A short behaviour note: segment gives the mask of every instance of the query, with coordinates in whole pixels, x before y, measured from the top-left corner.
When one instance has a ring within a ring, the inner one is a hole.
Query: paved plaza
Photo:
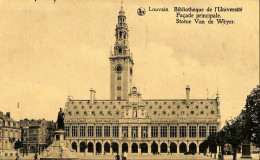
[[[179,154],[167,155],[169,154],[161,155],[144,155],[146,154],[140,155],[131,154],[127,156],[127,160],[214,160],[214,154],[213,157],[207,156],[201,155],[203,154],[197,155],[189,155]],[[80,160],[115,160],[115,155],[95,155],[97,156],[91,155],[79,155]],[[21,155],[20,159],[23,160],[34,160],[34,154],[29,154],[28,156],[22,157]],[[10,156],[8,157],[0,157],[1,160],[15,160],[16,157],[14,156],[10,157]],[[252,158],[251,160],[259,160],[259,154],[252,154]],[[233,158],[231,155],[230,156],[226,156],[225,155],[224,160],[232,160]],[[250,159],[241,159],[241,154],[238,154],[237,156],[237,160],[248,160]],[[43,156],[41,155],[37,157],[39,159]]]

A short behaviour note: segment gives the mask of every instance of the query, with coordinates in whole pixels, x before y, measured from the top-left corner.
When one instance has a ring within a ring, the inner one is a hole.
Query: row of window
[[[145,102],[146,105],[151,104],[159,105],[158,104],[158,102]],[[164,105],[169,104],[173,104],[173,105],[177,103],[175,102],[163,102]],[[112,101],[108,103],[112,104],[116,104],[115,103],[121,104],[121,102],[112,102]],[[186,104],[186,101],[182,101],[182,104]],[[117,77],[118,80],[121,80],[121,77]],[[71,104],[74,104],[76,102],[72,101]],[[215,102],[211,101],[210,104],[213,104]],[[79,100],[79,104],[82,104],[81,100],[80,102]],[[87,101],[87,104],[91,103],[89,102],[91,101]],[[200,102],[200,104],[204,104],[204,102]],[[95,101],[94,104],[97,104],[97,101]],[[105,104],[104,100],[103,102],[100,103]],[[194,104],[194,102],[191,102],[191,104]],[[198,105],[195,107],[200,107]],[[128,104],[128,101],[125,103]],[[205,107],[207,107],[206,105]]]
[[[117,87],[117,90],[121,90],[121,87]],[[84,107],[86,106],[81,106],[82,109],[86,108]],[[95,107],[98,109],[100,109],[100,106]],[[74,109],[77,109],[77,106],[74,106]],[[89,109],[92,109],[92,106],[89,106]],[[153,106],[150,106],[150,109],[153,109]],[[162,106],[159,106],[159,109],[162,109]],[[177,106],[177,109],[180,109],[180,106]],[[187,106],[185,107],[188,109],[191,107]],[[105,106],[105,109],[109,108],[107,107],[109,106]],[[117,108],[115,107],[117,106],[113,106],[113,109]],[[172,106],[168,106],[168,109],[172,108],[170,107]],[[200,106],[196,106],[196,109],[200,108],[198,107]],[[208,109],[208,106],[205,106],[206,109]],[[123,109],[123,106],[120,107]]]
[[[103,132],[103,126],[96,126],[95,129],[95,136],[94,133],[94,126],[79,126],[79,137],[87,137],[85,136],[91,137],[95,137],[93,136],[99,137],[103,137],[102,133],[103,134],[104,134],[104,137],[118,137],[119,135],[119,130],[118,126],[104,126],[104,133]],[[179,137],[187,137],[187,129],[188,127],[188,131],[189,137],[197,137],[197,133],[198,133],[198,137],[206,137],[206,126],[198,126],[198,132],[197,130],[197,126],[179,126]],[[161,126],[159,131],[159,126],[151,126],[151,137],[159,137],[159,133],[160,133],[160,137],[168,137],[168,133],[170,137],[177,137],[177,126],[170,126],[168,129],[168,126]],[[72,126],[71,131],[69,126],[65,126],[65,130],[67,138],[68,137],[77,137],[78,135],[78,126]],[[144,138],[148,137],[148,126],[141,126],[141,137]],[[131,137],[138,137],[138,126],[131,126]],[[127,126],[122,126],[122,136],[125,137],[129,137],[129,127]],[[217,130],[216,126],[209,126],[209,135],[216,134]],[[112,132],[111,134],[111,130],[112,128]]]
[[[99,112],[100,115],[104,115],[104,112],[102,111]],[[165,115],[167,114],[167,111],[163,111],[162,114]],[[112,115],[111,111],[107,111],[107,114]],[[91,114],[94,115],[96,114],[95,111],[92,111]],[[153,114],[155,115],[159,112],[156,111],[154,111]],[[75,113],[76,115],[80,113],[81,112],[77,111]],[[116,115],[119,115],[119,111],[116,111]],[[174,115],[175,113],[175,111],[173,111],[170,113]],[[185,114],[185,111],[181,111],[181,114]],[[200,111],[200,114],[204,114],[204,111]],[[216,112],[212,111],[209,113],[213,114]],[[84,114],[87,115],[87,111],[84,111]],[[191,111],[190,114],[194,114],[194,111]],[[72,116],[72,112],[68,112],[70,116],[71,114]],[[128,115],[128,111],[126,111],[126,115]]]

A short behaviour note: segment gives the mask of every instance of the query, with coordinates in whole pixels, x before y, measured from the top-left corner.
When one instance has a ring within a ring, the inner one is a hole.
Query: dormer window
[[[170,107],[172,106],[168,106],[168,109],[172,108]]]
[[[154,115],[158,114],[157,113],[157,111],[154,111]]]
[[[114,110],[116,107],[117,106],[113,106]]]
[[[76,114],[79,114],[79,111],[76,111]]]
[[[175,114],[175,111],[172,111],[172,114]]]
[[[82,109],[84,109],[84,106],[82,106]]]
[[[161,107],[163,106],[159,106],[159,109],[163,108]]]
[[[109,108],[107,107],[109,106],[105,106],[105,109]]]
[[[101,108],[99,107],[101,106],[97,106],[97,109]]]
[[[205,106],[206,109],[208,109],[208,106]]]
[[[78,108],[76,107],[78,106],[74,106],[74,109]]]
[[[80,100],[79,104],[83,103],[81,102]]]
[[[157,104],[157,102],[154,103]]]
[[[84,111],[84,114],[87,115],[87,113],[88,112]]]
[[[166,113],[166,111],[163,111],[164,116]]]
[[[177,109],[181,108],[179,107],[181,106],[177,106]]]
[[[213,104],[213,100],[212,102],[209,104]]]
[[[211,114],[214,114],[214,111],[211,111]]]
[[[187,109],[189,109],[189,106],[186,106]]]
[[[199,112],[202,114],[204,114],[204,111]]]
[[[149,102],[146,102],[146,106],[148,103]]]
[[[152,107],[154,106],[150,106],[150,109],[154,108]]]
[[[194,111],[191,111],[191,114],[194,114]]]
[[[196,106],[196,109],[200,108],[198,107],[200,106]]]
[[[90,110],[92,107],[93,106],[89,106]]]
[[[203,102],[200,103],[203,104]]]
[[[163,103],[166,104],[166,102]]]
[[[108,111],[108,114],[111,114],[111,111]]]
[[[95,115],[95,111],[92,111],[92,115]]]
[[[103,113],[103,111],[100,111],[100,115],[104,114]]]

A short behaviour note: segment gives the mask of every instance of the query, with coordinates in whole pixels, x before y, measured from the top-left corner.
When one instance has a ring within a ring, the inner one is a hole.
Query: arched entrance
[[[72,144],[72,149],[76,151],[77,153],[77,144],[78,143],[74,142]]]
[[[109,153],[110,153],[110,145],[107,141],[104,146],[104,152]]]
[[[86,143],[85,142],[81,142],[80,145],[80,152],[85,152],[85,150],[87,147]]]
[[[161,149],[161,153],[167,153],[167,144],[166,143],[162,143],[160,149]]]
[[[118,153],[118,148],[119,150],[118,146],[118,143],[114,142],[112,144],[112,152],[117,153]]]
[[[100,154],[102,151],[102,146],[100,142],[97,142],[96,145],[96,153]]]
[[[154,142],[153,142],[151,146],[151,152],[154,154],[158,152],[158,144]]]
[[[138,153],[138,145],[135,143],[133,143],[131,149],[132,147],[132,153]]]
[[[123,143],[122,146],[122,151],[123,153],[126,152],[128,153],[128,144],[127,143]]]
[[[197,151],[197,145],[195,143],[191,143],[189,146],[189,151],[191,154],[195,154]]]
[[[89,153],[93,153],[94,149],[93,148],[93,144],[94,143],[90,142],[88,144],[88,151]]]
[[[184,153],[187,152],[187,145],[185,143],[181,143],[179,147],[179,151],[180,153]]]
[[[141,145],[140,143],[141,153],[148,153],[148,145],[145,143],[141,143]]]
[[[177,145],[175,143],[171,143],[170,146],[170,153],[177,153]]]

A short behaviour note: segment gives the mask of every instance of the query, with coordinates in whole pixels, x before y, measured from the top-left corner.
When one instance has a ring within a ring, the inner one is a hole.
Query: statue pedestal
[[[44,152],[46,152],[47,155],[42,158],[39,159],[41,160],[77,160],[79,159],[74,151],[70,149],[70,144],[69,142],[65,140],[65,131],[63,130],[58,130],[54,132],[54,140],[52,145],[47,148]]]
[[[250,144],[242,144],[242,154],[241,158],[253,159],[252,158],[250,148]]]

